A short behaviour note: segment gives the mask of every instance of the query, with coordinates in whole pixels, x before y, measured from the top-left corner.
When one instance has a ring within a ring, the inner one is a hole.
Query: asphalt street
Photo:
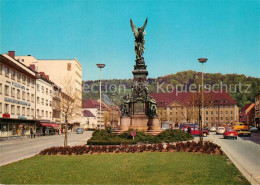
[[[252,137],[238,137],[238,139],[237,140],[233,139],[224,139],[222,135],[217,135],[213,131],[206,139],[206,140],[210,140],[219,145],[220,145],[223,150],[226,154],[236,166],[249,181],[253,184],[260,184],[260,145],[258,144],[260,140],[260,135],[258,134],[252,134]]]
[[[64,142],[64,133],[63,135],[45,136],[32,139],[17,140],[3,141],[0,142],[0,166],[13,162],[26,158],[31,157],[37,154],[42,150],[49,147],[54,146],[63,146]],[[84,145],[91,136],[92,135],[92,131],[87,131],[82,134],[80,134],[72,133],[68,134],[68,144],[69,146],[78,145]]]

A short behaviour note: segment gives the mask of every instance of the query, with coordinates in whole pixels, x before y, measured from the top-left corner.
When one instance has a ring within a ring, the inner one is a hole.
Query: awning
[[[59,126],[59,125],[54,123],[39,123],[43,126],[56,128],[60,127]]]

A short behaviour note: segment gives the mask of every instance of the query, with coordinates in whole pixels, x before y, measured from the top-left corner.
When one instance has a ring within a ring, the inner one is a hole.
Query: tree
[[[61,112],[63,116],[65,119],[65,129],[64,146],[67,146],[68,128],[68,124],[69,120],[70,120],[78,115],[80,115],[81,105],[80,99],[78,98],[80,94],[73,80],[70,76],[66,76],[62,84],[63,87],[62,88],[61,102],[60,104],[61,108]]]

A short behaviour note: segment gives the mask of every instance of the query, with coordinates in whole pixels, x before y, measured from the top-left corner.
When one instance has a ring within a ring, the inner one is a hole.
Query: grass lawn
[[[75,156],[37,156],[0,167],[0,183],[3,184],[87,184],[249,184],[247,180],[243,177],[233,164],[230,163],[227,157],[223,156],[177,152],[171,153],[164,152],[164,153],[154,152],[156,153],[136,153],[87,155]]]

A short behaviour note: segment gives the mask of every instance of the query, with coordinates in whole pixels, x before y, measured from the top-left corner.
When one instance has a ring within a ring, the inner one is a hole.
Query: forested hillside
[[[223,90],[227,89],[233,97],[238,102],[239,108],[249,103],[254,102],[254,99],[257,93],[260,89],[260,78],[248,77],[244,75],[232,74],[210,73],[204,73],[204,84],[207,84],[207,87],[210,87],[214,89],[220,89],[222,85]],[[176,87],[188,90],[191,84],[201,84],[201,73],[189,70],[191,71],[187,71],[179,72],[175,74],[171,74],[161,77],[155,79],[151,78],[148,78],[149,88],[150,92],[155,92],[164,90],[166,93],[168,88],[169,91],[171,91],[173,86],[175,89]],[[109,80],[102,80],[102,91],[118,105],[120,105],[122,101],[124,96],[130,92],[131,87],[133,83],[133,79],[113,79]],[[91,98],[98,99],[99,97],[99,81],[85,81],[83,88],[84,90],[83,95],[83,99]]]

